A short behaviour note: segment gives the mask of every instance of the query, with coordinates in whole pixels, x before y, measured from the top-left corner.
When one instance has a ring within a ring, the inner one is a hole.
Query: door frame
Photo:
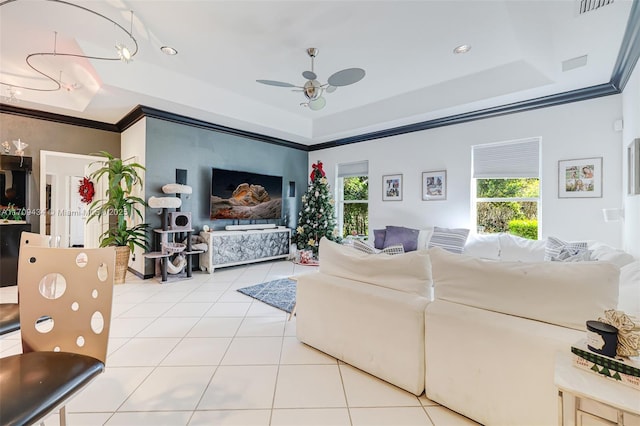
[[[40,180],[39,197],[40,213],[39,218],[40,230],[40,234],[44,235],[46,232],[46,217],[47,213],[46,208],[46,194],[47,170],[47,159],[54,157],[59,157],[71,159],[82,159],[86,160],[86,166],[93,162],[105,160],[104,158],[96,156],[63,152],[40,150]],[[62,182],[63,188],[59,189],[64,190],[64,182]],[[95,239],[99,238],[96,234]],[[87,237],[85,234],[85,242]],[[85,233],[87,228],[85,226]]]

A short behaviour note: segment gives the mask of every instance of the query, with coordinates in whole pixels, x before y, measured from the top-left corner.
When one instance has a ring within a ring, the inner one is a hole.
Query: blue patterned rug
[[[251,286],[238,289],[237,291],[290,314],[296,301],[296,282],[286,278],[262,283]]]

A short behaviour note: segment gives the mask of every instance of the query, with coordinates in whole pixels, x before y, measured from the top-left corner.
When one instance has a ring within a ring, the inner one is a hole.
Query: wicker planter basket
[[[115,246],[116,254],[116,260],[114,276],[114,284],[123,284],[125,281],[126,273],[128,268],[128,264],[130,256],[130,250],[128,246]]]

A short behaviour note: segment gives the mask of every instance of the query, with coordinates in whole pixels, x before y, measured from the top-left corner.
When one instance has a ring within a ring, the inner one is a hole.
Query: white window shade
[[[359,162],[348,163],[342,164],[338,164],[338,169],[337,176],[342,178],[346,177],[359,176],[368,176],[368,161],[361,161]]]
[[[472,150],[473,156],[473,177],[479,179],[504,178],[539,178],[540,145],[538,139],[521,140],[523,141],[480,145],[473,146]]]

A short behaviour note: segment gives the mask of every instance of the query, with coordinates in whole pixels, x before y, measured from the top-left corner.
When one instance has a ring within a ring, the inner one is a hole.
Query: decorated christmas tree
[[[317,164],[312,165],[312,171],[310,177],[310,183],[306,192],[302,197],[302,207],[298,219],[298,226],[296,230],[295,240],[298,250],[312,250],[315,259],[317,258],[319,243],[322,236],[334,241],[339,239],[334,216],[334,201],[330,194],[328,182],[322,167],[322,162],[318,161]]]

